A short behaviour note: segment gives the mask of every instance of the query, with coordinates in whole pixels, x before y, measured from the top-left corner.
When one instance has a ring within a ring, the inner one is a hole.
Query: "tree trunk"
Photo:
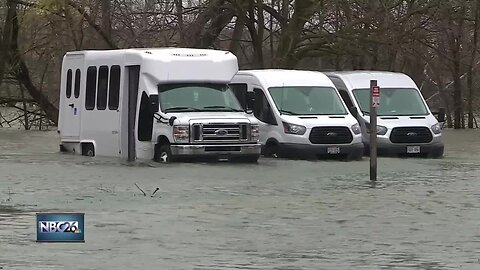
[[[48,97],[43,94],[37,87],[35,87],[30,76],[28,68],[20,51],[18,43],[19,37],[19,24],[17,14],[17,4],[12,2],[10,7],[12,15],[11,17],[10,24],[8,24],[8,28],[11,29],[10,59],[10,64],[12,67],[12,72],[17,81],[23,85],[27,90],[31,97],[37,102],[41,109],[45,112],[47,117],[52,121],[57,124],[58,122],[58,109],[49,101]]]
[[[461,55],[464,26],[465,6],[462,6],[458,16],[458,22],[457,27],[450,29],[453,31],[450,42],[451,46],[452,56],[452,66],[453,64],[452,72],[454,91],[453,90],[454,112],[454,129],[460,129],[465,127],[464,123],[464,108],[462,91],[461,82]],[[452,26],[456,25],[451,23],[450,25]]]
[[[474,126],[473,103],[474,96],[473,75],[473,71],[476,60],[477,45],[478,39],[478,34],[480,18],[480,0],[477,0],[475,6],[475,13],[474,28],[473,37],[472,44],[473,42],[472,49],[472,54],[470,60],[467,80],[468,94],[468,128],[472,129]]]
[[[111,13],[111,4],[110,0],[101,0],[101,9],[102,29],[104,32],[108,40],[112,40],[112,32]],[[108,42],[106,45],[108,49],[109,47]]]
[[[13,21],[16,17],[17,11],[17,2],[11,0],[7,0],[7,14],[4,25],[3,30],[3,36],[0,42],[0,86],[1,86],[7,67],[9,63],[10,56],[13,31],[12,26],[13,28]]]
[[[174,0],[175,6],[175,12],[177,19],[177,26],[179,34],[179,39],[182,47],[185,42],[185,38],[184,37],[185,35],[184,30],[183,13],[183,9],[182,0]]]
[[[243,34],[244,27],[246,20],[245,14],[241,13],[243,14],[237,14],[237,18],[235,24],[235,25],[229,47],[229,51],[233,53],[233,54],[237,54],[237,52],[240,46],[240,42],[242,38]],[[239,13],[241,12],[236,12]]]
[[[315,6],[319,3],[315,0],[295,0],[295,8],[292,17],[289,21],[287,26],[283,29],[281,35],[275,58],[275,66],[282,68],[293,68],[298,61],[298,60],[295,54],[295,50],[298,45],[300,41],[303,30],[305,24],[315,12]]]

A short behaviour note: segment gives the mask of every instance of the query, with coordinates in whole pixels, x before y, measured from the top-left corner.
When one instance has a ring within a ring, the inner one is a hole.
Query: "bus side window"
[[[97,109],[100,110],[106,110],[107,100],[108,76],[109,70],[108,66],[100,66],[99,69],[98,81],[97,92]]]
[[[78,98],[80,94],[80,85],[81,77],[81,73],[80,69],[77,69],[75,75],[74,93],[75,98]]]
[[[66,97],[69,98],[71,97],[72,89],[72,71],[70,68],[67,72],[66,89]]]
[[[117,110],[119,105],[119,99],[120,79],[121,71],[119,65],[114,65],[111,67],[110,74],[109,93],[108,102],[108,106],[110,110]]]
[[[96,85],[97,81],[97,67],[95,66],[90,66],[87,70],[86,90],[85,101],[85,106],[86,110],[93,110],[95,106]]]

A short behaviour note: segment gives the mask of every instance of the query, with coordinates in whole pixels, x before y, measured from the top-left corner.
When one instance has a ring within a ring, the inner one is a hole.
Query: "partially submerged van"
[[[370,80],[377,80],[377,84],[380,88],[380,102],[377,112],[377,131],[378,155],[385,155],[416,156],[442,157],[444,152],[444,145],[442,141],[442,132],[440,124],[429,108],[413,80],[406,75],[401,73],[374,71],[346,71],[342,72],[330,72],[326,73],[335,85],[347,105],[353,113],[358,113],[358,119],[362,129],[363,139],[367,150],[369,146],[370,92]],[[443,121],[444,115],[438,118]]]
[[[237,57],[226,51],[178,48],[161,48],[159,49],[137,49],[69,52],[64,56],[62,68],[59,115],[60,150],[85,155],[119,157],[131,160],[138,159],[154,159],[161,162],[173,161],[180,157],[202,157],[227,158],[250,162],[256,162],[260,155],[259,132],[258,121],[252,116],[245,113],[228,84],[238,70]]]
[[[361,138],[361,131],[356,119],[349,112],[332,82],[323,74],[317,72],[307,71],[270,69],[272,70],[243,70],[238,72],[229,84],[245,108],[252,109],[255,117],[259,120],[260,128],[260,141],[265,156],[296,157],[318,158],[323,157],[339,157],[347,159],[361,159],[364,150]]]

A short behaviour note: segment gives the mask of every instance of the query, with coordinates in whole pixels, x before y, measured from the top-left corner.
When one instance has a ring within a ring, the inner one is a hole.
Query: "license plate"
[[[407,146],[407,153],[412,154],[416,153],[420,153],[420,146]]]
[[[327,149],[327,153],[330,154],[339,154],[340,152],[340,147],[328,147]]]

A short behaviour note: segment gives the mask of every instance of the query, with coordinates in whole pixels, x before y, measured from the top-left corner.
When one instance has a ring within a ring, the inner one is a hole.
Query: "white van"
[[[135,49],[100,51],[87,51],[69,52],[64,56],[62,68],[59,116],[60,149],[84,155],[119,157],[130,160],[139,159],[154,159],[161,162],[172,161],[180,157],[200,157],[229,158],[241,161],[256,162],[260,154],[259,133],[258,121],[252,116],[245,113],[228,84],[238,70],[237,57],[226,51],[177,48],[164,48],[162,49]]]
[[[255,116],[260,122],[260,140],[265,156],[298,157],[318,158],[325,157],[338,157],[346,159],[361,159],[364,150],[361,138],[361,131],[356,119],[349,112],[332,82],[325,75],[318,72],[293,70],[245,70],[237,72],[230,85],[245,108],[252,109]]]
[[[440,124],[429,108],[413,80],[405,74],[391,72],[369,71],[347,71],[343,72],[330,72],[326,73],[338,89],[347,106],[356,113],[358,108],[358,120],[362,127],[363,140],[368,150],[369,144],[369,131],[370,91],[370,80],[377,80],[377,84],[380,88],[380,104],[377,112],[378,116],[377,121],[377,150],[379,155],[414,156],[442,157],[444,152],[444,145],[442,141],[442,132]],[[444,121],[445,115],[439,115],[439,120]]]

